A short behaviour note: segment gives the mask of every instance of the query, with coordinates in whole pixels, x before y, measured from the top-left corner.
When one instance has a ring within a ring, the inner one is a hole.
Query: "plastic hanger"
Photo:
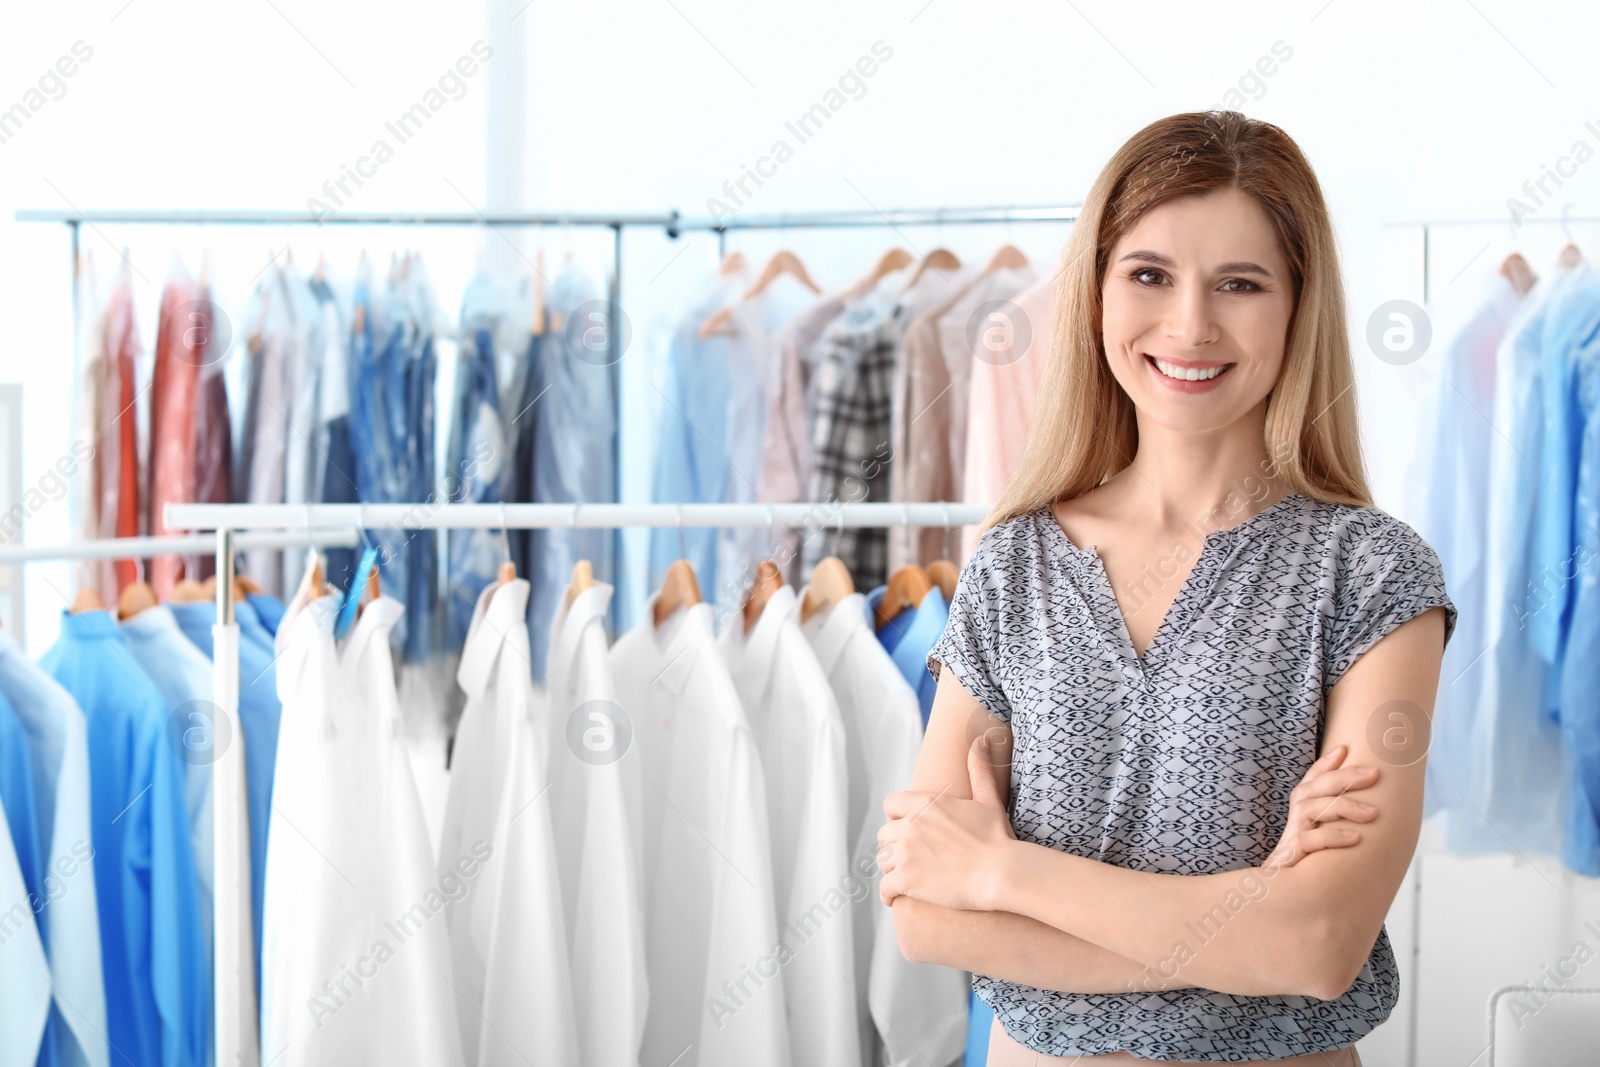
[[[679,558],[668,567],[654,605],[653,622],[658,627],[677,610],[681,607],[693,606],[702,602],[698,581],[692,566],[685,558]],[[680,553],[686,554],[683,544],[682,520],[680,506],[679,520]]]
[[[147,609],[158,606],[158,600],[153,589],[144,578],[143,560],[135,560],[140,575],[139,579],[124,588],[118,598],[117,617],[121,620],[126,620]]]

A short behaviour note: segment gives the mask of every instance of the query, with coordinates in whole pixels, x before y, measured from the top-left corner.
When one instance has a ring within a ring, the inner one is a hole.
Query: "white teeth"
[[[1196,368],[1185,368],[1151,357],[1158,368],[1165,376],[1179,380],[1195,381],[1212,379],[1226,369],[1226,365],[1204,369]]]

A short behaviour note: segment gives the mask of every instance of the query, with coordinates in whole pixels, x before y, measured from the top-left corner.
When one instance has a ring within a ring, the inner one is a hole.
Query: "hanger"
[[[1014,244],[1007,243],[1000,245],[984,268],[986,274],[1002,269],[1016,270],[1028,267],[1029,261],[1026,255]]]
[[[1536,283],[1537,278],[1529,264],[1520,252],[1513,252],[1506,256],[1498,269],[1499,273],[1510,281],[1519,294],[1526,295]]]
[[[737,336],[737,331],[731,326],[732,310],[730,306],[724,306],[711,314],[702,324],[697,334],[702,340],[717,336]]]
[[[819,613],[826,611],[856,591],[848,570],[842,560],[835,556],[829,556],[819,561],[815,567],[802,599],[801,617],[803,623]]]
[[[118,620],[126,620],[147,609],[158,606],[158,601],[154,590],[144,579],[143,560],[137,560],[140,578],[124,588],[118,598],[117,613]]]
[[[844,294],[847,300],[858,297],[869,291],[886,276],[910,265],[914,260],[912,256],[902,248],[895,247],[889,250],[881,257],[869,273],[848,289]]]
[[[531,331],[534,335],[542,335],[545,327],[545,280],[543,272],[544,263],[542,245],[534,250],[534,273],[532,278],[533,300],[533,311]]]
[[[773,560],[764,557],[759,563],[743,607],[744,631],[747,635],[759,619],[772,596],[785,585],[783,575]]]
[[[76,614],[92,611],[105,611],[105,604],[98,591],[91,586],[85,585],[78,590],[72,602],[70,612]]]
[[[1583,254],[1574,241],[1571,234],[1568,218],[1573,204],[1569,202],[1563,205],[1560,215],[1560,223],[1562,231],[1567,243],[1559,254],[1558,261],[1561,266],[1567,268],[1575,267],[1583,261]]]
[[[169,603],[189,603],[202,602],[211,598],[214,594],[215,579],[213,575],[203,584],[187,577],[182,579],[176,583],[169,597]]]
[[[795,278],[815,294],[821,293],[821,288],[811,278],[803,264],[795,254],[788,250],[780,250],[769,259],[756,282],[744,293],[743,298],[749,300],[759,296],[780,276],[787,274]]]
[[[679,608],[696,605],[702,602],[698,581],[692,566],[685,558],[679,558],[667,568],[653,611],[653,622],[658,627]],[[679,507],[679,520],[680,552],[683,552],[681,508]]]
[[[958,270],[962,266],[960,261],[950,250],[940,247],[930,251],[911,278],[906,287],[906,292],[914,288],[919,280],[928,269],[933,268],[941,271],[948,270]]]
[[[875,630],[881,630],[907,609],[916,609],[933,585],[919,564],[911,562],[895,570],[886,584],[885,592],[875,613]],[[911,560],[913,552],[909,520],[909,508],[902,512],[902,526],[905,533],[906,557]]]
[[[926,573],[931,583],[939,588],[947,604],[952,600],[959,577],[959,570],[950,558],[950,530],[948,502],[943,502],[945,519],[943,535],[943,557],[928,566]]]
[[[586,559],[580,559],[574,564],[571,580],[564,596],[562,607],[563,612],[568,610],[579,595],[593,586],[592,564]]]
[[[743,271],[747,269],[747,261],[742,251],[735,250],[725,256],[719,268],[719,276],[728,276]]]

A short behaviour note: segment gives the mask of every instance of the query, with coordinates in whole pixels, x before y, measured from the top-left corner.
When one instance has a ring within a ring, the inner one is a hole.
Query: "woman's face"
[[[1204,432],[1228,427],[1256,408],[1276,383],[1282,365],[1294,298],[1287,265],[1265,211],[1250,197],[1235,188],[1170,200],[1146,214],[1113,248],[1102,288],[1103,314],[1102,338],[1110,369],[1144,420],[1177,432]]]

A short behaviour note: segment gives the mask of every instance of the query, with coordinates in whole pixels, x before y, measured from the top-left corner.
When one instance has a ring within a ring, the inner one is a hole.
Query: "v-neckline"
[[[1214,585],[1217,545],[1225,545],[1231,551],[1241,534],[1302,497],[1300,493],[1292,491],[1278,501],[1232,527],[1208,531],[1199,553],[1141,655],[1134,651],[1126,619],[1096,545],[1079,548],[1060,524],[1051,504],[1042,505],[1038,513],[1047,526],[1054,531],[1054,539],[1066,552],[1069,559],[1077,561],[1086,576],[1098,585],[1097,591],[1105,600],[1105,612],[1093,612],[1101,637],[1110,644],[1128,667],[1145,680],[1152,663],[1152,654],[1165,651],[1167,645],[1189,629],[1195,605]]]

